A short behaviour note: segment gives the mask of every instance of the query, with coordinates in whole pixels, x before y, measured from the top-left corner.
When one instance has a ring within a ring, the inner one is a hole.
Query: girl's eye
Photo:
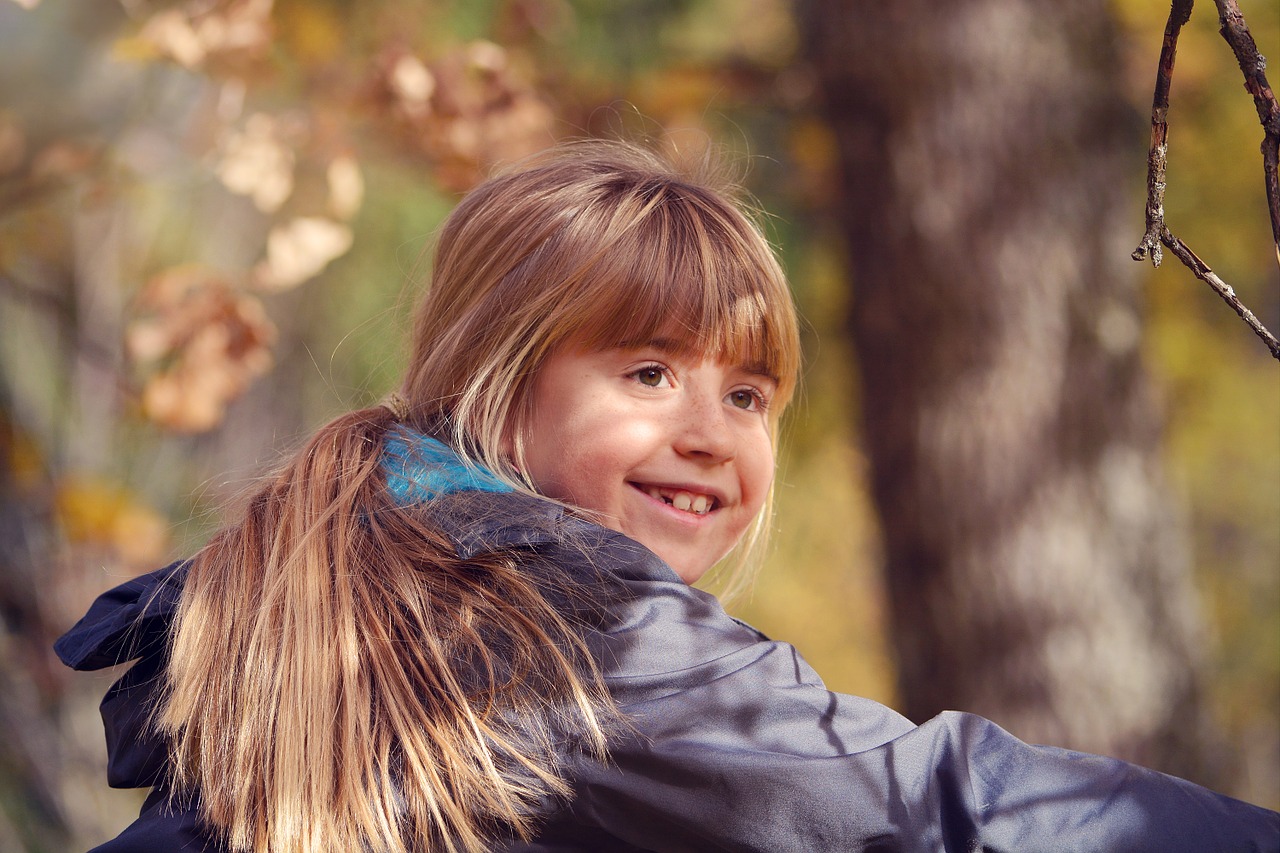
[[[658,365],[648,365],[633,372],[631,376],[644,385],[650,387],[660,387],[664,382],[666,378],[664,369]]]
[[[764,411],[767,405],[767,401],[761,393],[752,389],[737,389],[727,394],[726,401],[732,406],[747,411]]]

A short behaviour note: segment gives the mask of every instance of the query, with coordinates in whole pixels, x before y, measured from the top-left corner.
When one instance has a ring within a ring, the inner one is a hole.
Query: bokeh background
[[[1246,326],[1172,258],[1156,272],[1127,258],[1142,235],[1149,102],[1168,5],[1154,0],[953,0],[888,4],[829,0],[99,0],[0,0],[0,730],[0,850],[79,850],[116,832],[135,815],[141,794],[107,790],[97,700],[118,673],[70,674],[49,647],[103,589],[193,551],[218,524],[220,508],[313,427],[396,386],[408,314],[429,265],[423,247],[461,192],[495,167],[573,136],[625,136],[694,153],[710,145],[740,165],[790,274],[805,322],[805,391],[786,424],[772,546],[757,584],[731,608],[772,636],[795,643],[834,689],[876,698],[920,719],[946,707],[983,712],[1024,738],[1129,756],[1275,809],[1280,794],[1280,368]],[[1280,284],[1263,195],[1257,117],[1209,4],[1202,0],[1181,39],[1172,98],[1167,221],[1274,331],[1280,326]],[[1247,0],[1240,5],[1264,54],[1280,46],[1280,9]]]

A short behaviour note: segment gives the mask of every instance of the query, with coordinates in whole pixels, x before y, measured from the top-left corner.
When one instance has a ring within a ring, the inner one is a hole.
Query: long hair
[[[322,428],[249,502],[242,518],[222,530],[193,560],[175,623],[167,687],[155,719],[172,742],[175,795],[198,796],[202,816],[236,851],[480,851],[501,834],[529,838],[548,799],[568,795],[559,762],[567,740],[602,756],[614,709],[572,617],[555,607],[512,552],[461,560],[427,513],[397,505],[389,496],[381,466],[384,435],[396,426],[388,409],[377,407],[347,414]],[[694,351],[759,365],[780,379],[772,423],[793,391],[798,367],[798,334],[785,279],[767,243],[725,185],[679,172],[656,156],[627,145],[571,145],[479,186],[461,202],[441,230],[430,288],[416,317],[412,358],[402,389],[411,409],[404,424],[437,435],[508,481],[531,490],[520,471],[533,376],[547,355],[566,342],[600,348],[665,338]]]

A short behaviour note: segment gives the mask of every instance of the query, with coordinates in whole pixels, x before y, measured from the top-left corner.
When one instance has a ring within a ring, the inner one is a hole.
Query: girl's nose
[[[682,409],[680,421],[674,443],[675,449],[682,455],[717,462],[732,459],[736,451],[736,441],[720,399],[709,395],[697,395],[687,399]]]

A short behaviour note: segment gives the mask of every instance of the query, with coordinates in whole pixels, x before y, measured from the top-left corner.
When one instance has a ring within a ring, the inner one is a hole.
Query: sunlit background
[[[119,830],[135,814],[140,794],[106,790],[97,703],[113,674],[72,675],[48,650],[103,588],[192,552],[218,523],[220,506],[311,428],[394,387],[401,369],[406,315],[427,269],[423,249],[459,194],[494,167],[573,136],[608,135],[722,149],[741,163],[790,274],[806,325],[805,388],[782,447],[774,541],[759,582],[733,609],[773,637],[794,642],[833,688],[894,704],[897,694],[881,577],[881,546],[858,424],[860,393],[844,318],[850,293],[836,207],[837,143],[817,104],[818,86],[796,15],[789,0],[189,0],[185,2],[0,0],[0,610],[4,618],[0,678],[0,848],[17,851],[83,848]],[[1212,710],[1226,750],[1237,757],[1230,793],[1277,808],[1280,796],[1280,367],[1231,311],[1172,258],[1146,277],[1143,347],[1168,422],[1163,451],[1209,629]],[[1173,94],[1167,221],[1275,332],[1280,325],[1280,284],[1262,188],[1257,115],[1205,1],[1182,36]],[[1148,114],[1167,1],[1112,0],[1109,10],[1122,45],[1123,73],[1113,81],[1131,108],[1131,246],[1141,238]],[[1280,9],[1247,0],[1240,4],[1264,53],[1280,44]]]

